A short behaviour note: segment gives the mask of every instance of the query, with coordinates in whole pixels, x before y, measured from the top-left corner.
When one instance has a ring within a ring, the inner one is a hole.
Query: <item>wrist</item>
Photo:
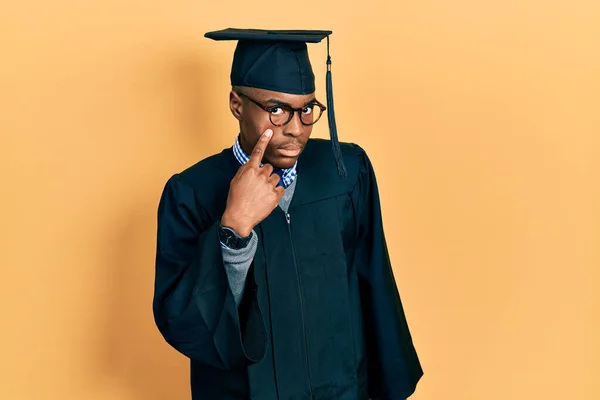
[[[237,232],[232,229],[228,227],[224,227],[221,223],[219,230],[219,240],[223,248],[227,248],[233,250],[240,250],[246,248],[250,242],[252,238],[252,232],[246,237],[240,237]]]
[[[252,231],[252,227],[250,227],[245,224],[241,223],[235,219],[225,212],[222,217],[220,222],[222,226],[230,228],[236,232],[240,237],[246,237],[250,235]]]

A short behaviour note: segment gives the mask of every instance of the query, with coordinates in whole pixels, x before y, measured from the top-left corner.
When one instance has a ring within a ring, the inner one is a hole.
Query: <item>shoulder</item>
[[[204,186],[213,182],[221,180],[223,175],[231,175],[232,168],[231,161],[228,156],[228,152],[231,153],[231,149],[224,149],[223,151],[205,158],[177,173],[182,181],[192,186],[192,187],[200,185]],[[230,157],[234,157],[232,153]]]
[[[306,194],[306,200],[299,195],[302,199],[296,202],[311,201],[316,199],[333,197],[353,192],[359,182],[364,181],[366,166],[368,162],[365,151],[358,144],[341,142],[340,146],[346,171],[346,176],[340,176],[333,152],[331,140],[321,139],[310,139],[298,161],[298,176],[310,189],[310,195]]]
[[[210,210],[215,202],[223,201],[223,196],[226,198],[230,182],[232,178],[237,170],[231,158],[236,161],[230,148],[205,158],[190,166],[178,172],[173,173],[167,181],[164,189],[164,193],[173,192],[175,197],[192,198],[197,205]]]
[[[340,147],[345,160],[351,163],[358,161],[366,154],[365,150],[356,143],[346,142],[340,142]],[[315,138],[308,141],[305,151],[320,157],[332,152],[332,145],[330,140],[322,139],[317,139]]]
[[[333,155],[332,144],[331,140],[319,139],[310,139],[302,155],[302,162],[317,165],[320,170],[330,179],[337,174],[337,166]],[[343,159],[348,175],[347,181],[351,182],[357,180],[359,176],[370,163],[367,153],[361,146],[355,143],[347,142],[340,142],[340,148],[342,153]]]

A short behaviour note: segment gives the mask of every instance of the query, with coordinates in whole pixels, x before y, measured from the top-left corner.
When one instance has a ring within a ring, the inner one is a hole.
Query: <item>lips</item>
[[[302,150],[302,146],[298,144],[289,144],[278,148],[278,152],[282,155],[288,157],[295,157],[299,155]]]

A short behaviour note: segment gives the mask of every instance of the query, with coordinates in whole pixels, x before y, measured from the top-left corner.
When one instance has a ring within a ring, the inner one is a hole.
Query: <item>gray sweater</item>
[[[252,229],[252,237],[248,245],[244,248],[236,250],[222,247],[222,253],[224,264],[230,287],[237,305],[239,304],[243,295],[247,274],[252,262],[258,246],[258,239],[255,231]],[[280,200],[278,206],[286,213],[293,196],[297,178],[285,189],[285,192]]]

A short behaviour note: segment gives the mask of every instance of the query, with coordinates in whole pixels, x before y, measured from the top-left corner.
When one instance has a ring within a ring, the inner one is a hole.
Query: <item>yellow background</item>
[[[379,179],[388,242],[403,301],[425,374],[412,400],[600,399],[600,302],[598,292],[600,256],[600,3],[596,0],[534,0],[479,1],[453,0],[340,2],[324,1],[159,1],[148,0],[24,1],[5,2],[0,13],[1,250],[0,317],[0,399],[125,400],[188,399],[188,361],[169,347],[154,328],[151,312],[157,202],[166,179],[173,173],[232,144],[237,126],[227,107],[229,68],[235,43],[218,43],[202,38],[205,31],[229,27],[332,29],[333,84],[341,140],[359,142],[372,157]],[[320,99],[324,100],[325,44],[310,46]],[[320,122],[313,135],[327,137],[327,124]]]

